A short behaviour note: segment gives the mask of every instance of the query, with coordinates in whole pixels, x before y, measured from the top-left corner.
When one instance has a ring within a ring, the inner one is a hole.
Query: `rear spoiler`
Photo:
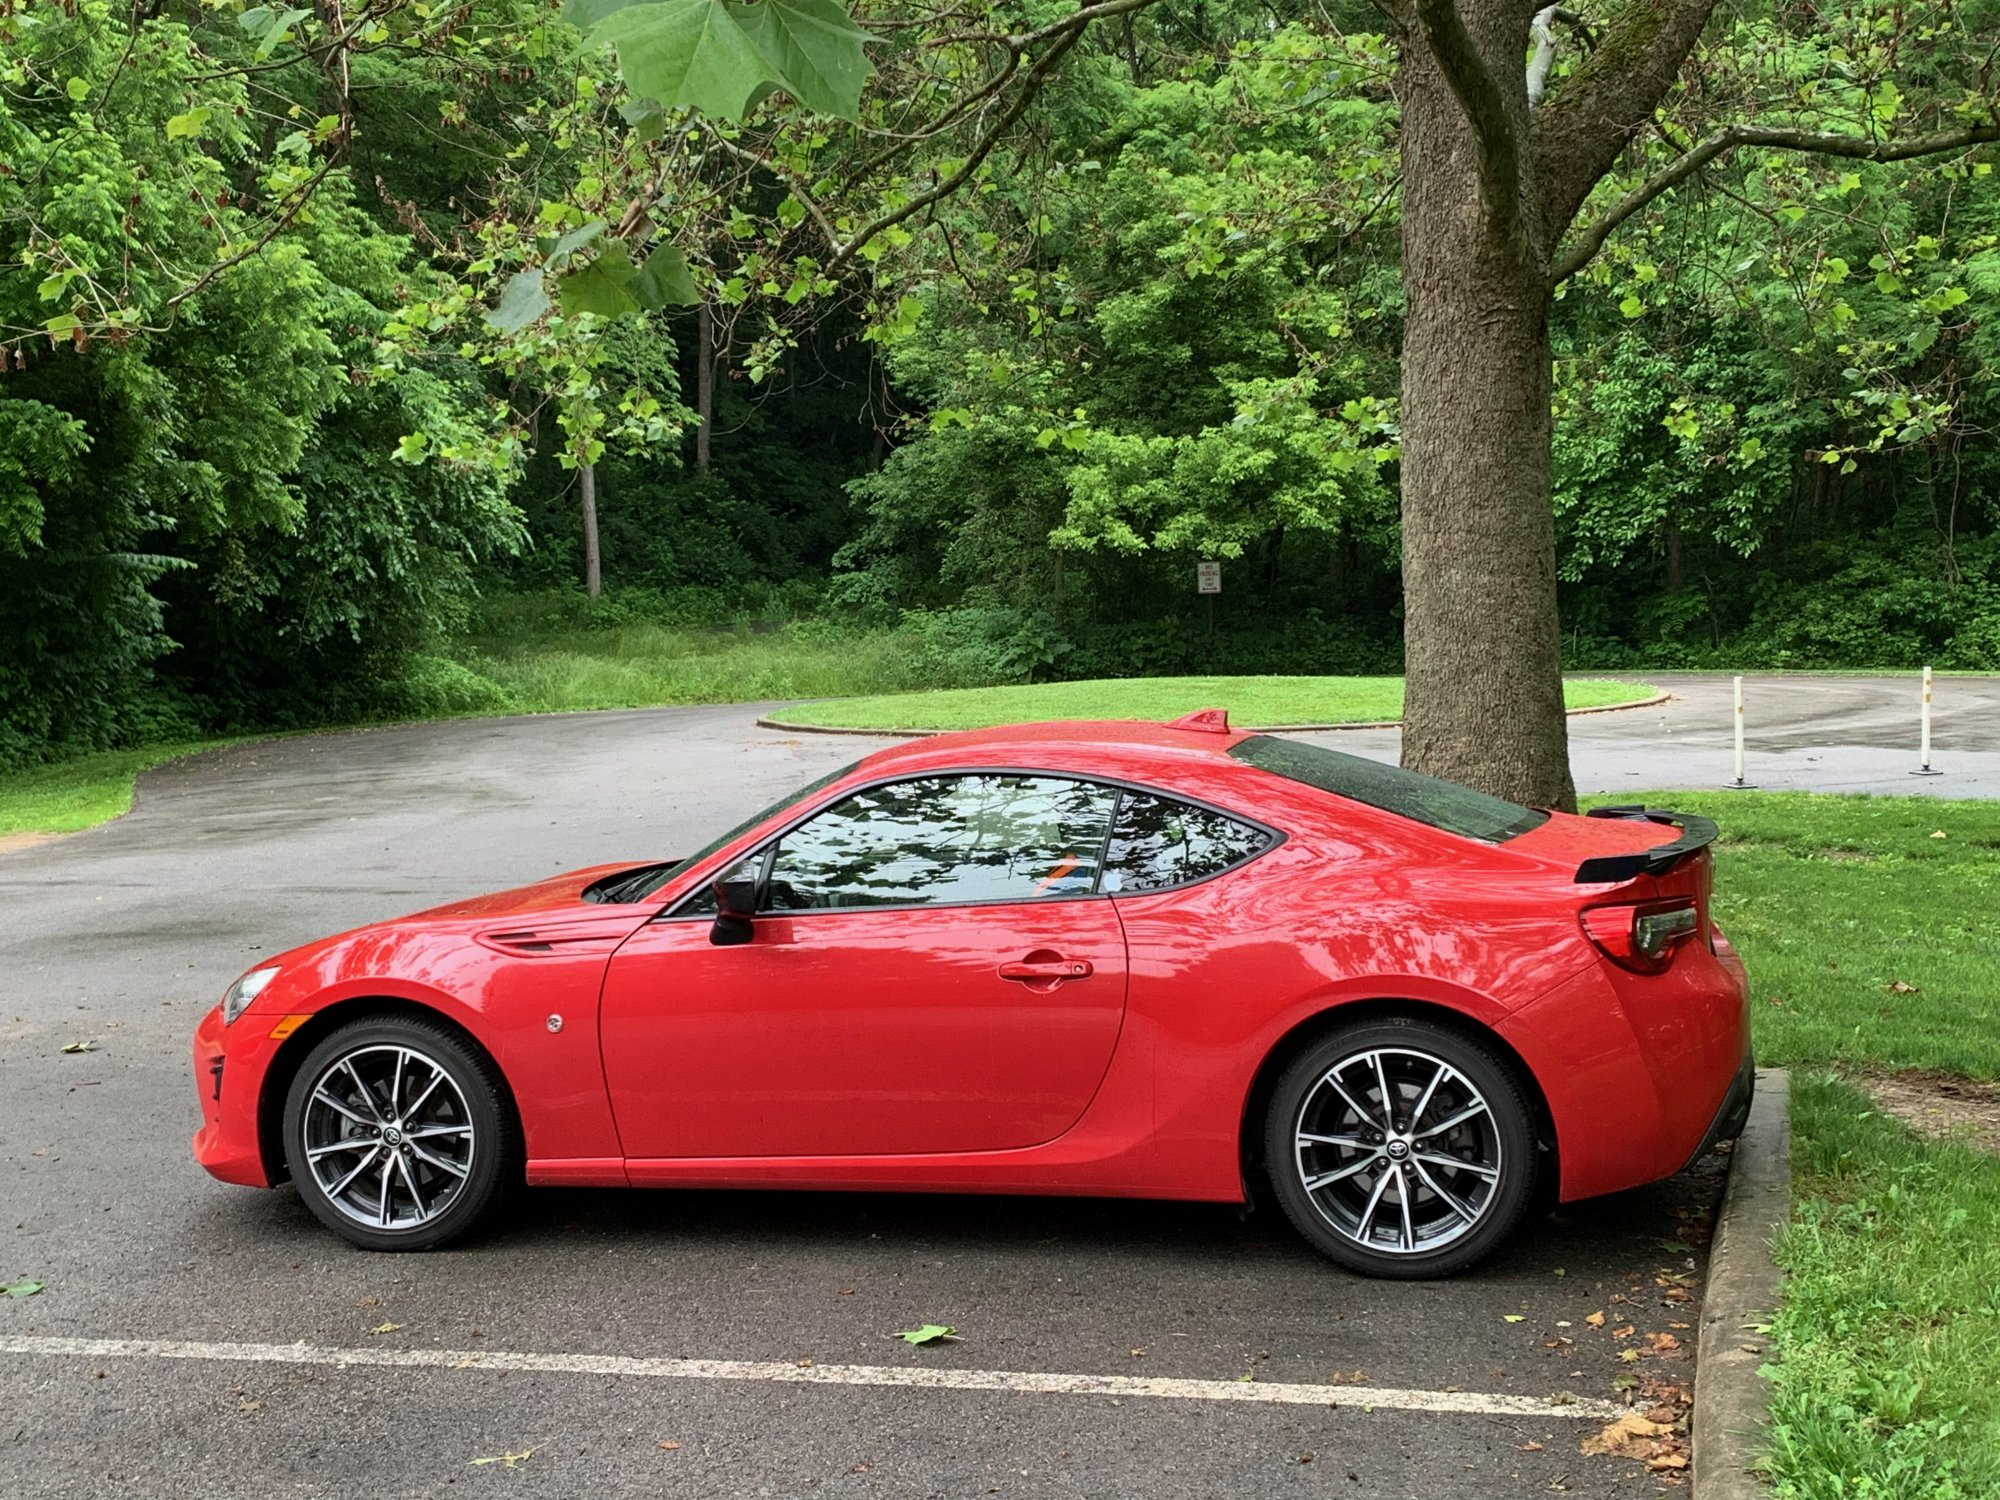
[[[1719,832],[1716,824],[1707,818],[1634,804],[1592,808],[1586,816],[1597,818],[1614,818],[1647,821],[1681,830],[1677,839],[1648,850],[1589,858],[1579,866],[1573,879],[1577,883],[1606,883],[1627,881],[1639,876],[1659,874],[1714,842]]]

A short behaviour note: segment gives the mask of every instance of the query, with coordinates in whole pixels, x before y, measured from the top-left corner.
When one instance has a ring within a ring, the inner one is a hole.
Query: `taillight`
[[[1669,966],[1677,948],[1697,935],[1698,918],[1693,897],[1679,897],[1660,900],[1589,907],[1581,912],[1582,925],[1593,943],[1612,961],[1629,970],[1641,973],[1660,973]]]

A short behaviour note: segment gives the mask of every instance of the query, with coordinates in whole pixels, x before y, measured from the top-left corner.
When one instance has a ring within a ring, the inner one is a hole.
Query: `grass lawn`
[[[231,741],[217,739],[159,745],[133,750],[103,752],[12,774],[0,781],[0,837],[23,833],[66,833],[94,826],[130,810],[136,774],[166,761]]]
[[[544,712],[760,700],[895,691],[923,685],[907,639],[887,630],[823,632],[800,626],[762,633],[640,623],[543,635],[476,638],[461,658],[468,667],[497,684],[520,712]]]
[[[1777,1251],[1791,1278],[1777,1326],[1772,1474],[1780,1500],[1960,1500],[2000,1494],[2000,1160],[1963,1146],[1924,1141],[1833,1075],[1914,1067],[1991,1081],[2000,1070],[2000,803],[1753,793],[1693,795],[1670,791],[1646,799],[1714,817],[1724,830],[1717,858],[1716,917],[1743,953],[1751,979],[1759,1060],[1793,1067],[1796,1215]]]
[[[1008,723],[1077,718],[1163,720],[1206,707],[1225,706],[1238,726],[1269,726],[1397,720],[1403,711],[1401,677],[1214,676],[1122,679],[902,693],[804,704],[780,710],[772,716],[775,722],[826,727],[918,730],[970,729]],[[1657,691],[1644,683],[1577,679],[1566,684],[1566,700],[1570,708],[1595,707],[1643,699]]]

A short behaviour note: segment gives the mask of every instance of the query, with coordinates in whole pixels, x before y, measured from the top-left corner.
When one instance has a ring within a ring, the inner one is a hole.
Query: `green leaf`
[[[551,304],[543,284],[541,270],[524,270],[509,276],[498,304],[484,316],[490,326],[503,333],[512,334],[534,322],[547,312]]]
[[[20,1299],[36,1295],[45,1289],[45,1283],[29,1279],[21,1279],[0,1287],[0,1295],[15,1299]]]
[[[652,311],[668,306],[696,306],[704,299],[681,250],[671,245],[662,245],[654,250],[631,282],[630,290],[642,308]]]
[[[595,239],[607,227],[602,219],[591,221],[568,232],[561,237],[549,253],[548,262],[553,265],[560,262]]]
[[[165,135],[168,141],[198,135],[213,113],[208,106],[198,106],[186,112],[170,117],[166,123]]]
[[[426,433],[419,431],[401,436],[393,456],[396,461],[408,464],[420,464],[426,458],[430,439]]]
[[[1503,1315],[1503,1321],[1512,1324],[1522,1323],[1525,1319],[1525,1315],[1513,1314]]]
[[[659,0],[622,7],[595,23],[588,36],[592,42],[614,44],[627,85],[635,97],[657,99],[663,106],[693,108],[718,119],[739,119],[746,112],[753,92],[771,80],[770,64],[722,0]]]
[[[955,1328],[949,1325],[926,1324],[917,1329],[899,1332],[893,1336],[899,1338],[914,1346],[923,1346],[948,1340],[956,1340],[957,1336]]]
[[[564,316],[576,316],[587,313],[612,318],[638,309],[640,305],[630,286],[637,274],[624,242],[613,240],[591,264],[562,277],[558,286]]]
[[[1628,319],[1635,319],[1641,316],[1645,310],[1645,303],[1638,295],[1629,293],[1619,302],[1619,308],[1622,314]]]
[[[80,77],[70,77],[66,84],[66,93],[72,101],[80,102],[87,97],[90,91],[90,87],[87,81]]]
[[[849,119],[858,117],[861,90],[874,71],[863,50],[871,35],[855,26],[838,0],[760,0],[756,5],[728,7],[794,97],[809,109]]]

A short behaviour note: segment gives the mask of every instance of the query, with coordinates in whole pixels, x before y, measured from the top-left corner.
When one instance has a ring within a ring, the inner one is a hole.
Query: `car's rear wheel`
[[[1447,1276],[1467,1268],[1494,1250],[1516,1228],[1532,1197],[1536,1164],[1531,1109],[1513,1072],[1496,1054],[1456,1031],[1422,1019],[1365,1022],[1333,1031],[1306,1049],[1285,1071],[1273,1091],[1266,1122],[1266,1161],[1277,1196],[1303,1236],[1332,1260],[1367,1275],[1409,1279]]]
[[[342,1026],[316,1045],[292,1079],[284,1112],[284,1142],[289,1170],[305,1203],[323,1223],[358,1246],[379,1250],[434,1249],[470,1231],[495,1209],[520,1172],[520,1148],[500,1082],[490,1062],[445,1027],[402,1017],[377,1017]]]

